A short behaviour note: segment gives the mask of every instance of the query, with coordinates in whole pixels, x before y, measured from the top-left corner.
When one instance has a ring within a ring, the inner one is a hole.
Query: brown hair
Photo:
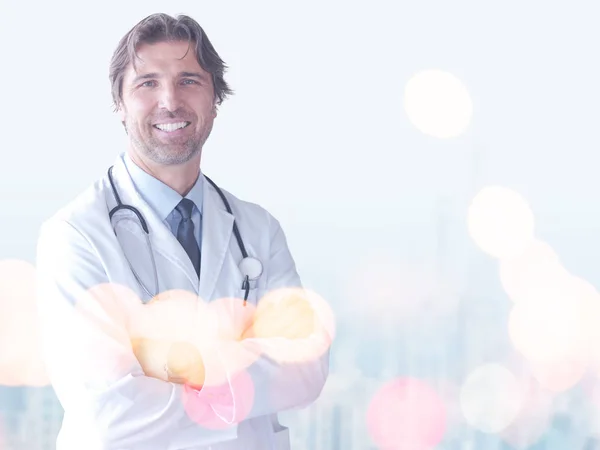
[[[152,44],[171,41],[188,41],[188,52],[193,42],[196,59],[200,66],[212,76],[216,103],[219,106],[227,96],[234,93],[223,78],[227,66],[217,53],[201,26],[193,19],[185,15],[180,15],[173,17],[163,13],[157,13],[147,17],[134,26],[120,41],[111,59],[109,73],[114,107],[116,112],[122,101],[122,89],[125,70],[131,62],[136,70],[136,59],[139,59],[136,51],[141,44]]]

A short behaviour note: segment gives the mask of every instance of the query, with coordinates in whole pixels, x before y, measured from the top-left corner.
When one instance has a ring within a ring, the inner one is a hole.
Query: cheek
[[[212,107],[208,107],[199,114],[199,117],[201,117],[202,122],[207,123],[212,123],[216,117],[217,113],[216,108]]]
[[[150,118],[152,110],[151,102],[137,99],[129,104],[127,110],[127,116],[130,121],[134,122],[143,127],[147,126],[150,122]]]

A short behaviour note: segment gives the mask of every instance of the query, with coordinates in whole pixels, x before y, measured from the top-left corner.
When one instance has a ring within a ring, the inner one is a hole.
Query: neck
[[[133,162],[150,175],[159,180],[177,192],[183,197],[192,189],[198,178],[200,171],[200,160],[201,152],[185,163],[181,164],[167,165],[161,165],[141,155],[134,150],[130,149],[128,153]]]

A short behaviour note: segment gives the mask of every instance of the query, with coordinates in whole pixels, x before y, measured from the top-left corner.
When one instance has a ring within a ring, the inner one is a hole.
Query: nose
[[[159,95],[159,107],[165,109],[169,111],[174,111],[178,109],[181,105],[181,95],[178,91],[175,86],[170,84],[163,86]]]

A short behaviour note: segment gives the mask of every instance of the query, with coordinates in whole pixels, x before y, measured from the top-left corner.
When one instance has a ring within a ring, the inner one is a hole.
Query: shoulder
[[[75,197],[68,203],[60,208],[52,215],[44,220],[41,226],[41,231],[60,228],[64,229],[69,228],[78,231],[83,234],[87,234],[88,228],[96,226],[108,219],[108,211],[105,198],[104,183],[103,179],[99,179],[89,186]]]

